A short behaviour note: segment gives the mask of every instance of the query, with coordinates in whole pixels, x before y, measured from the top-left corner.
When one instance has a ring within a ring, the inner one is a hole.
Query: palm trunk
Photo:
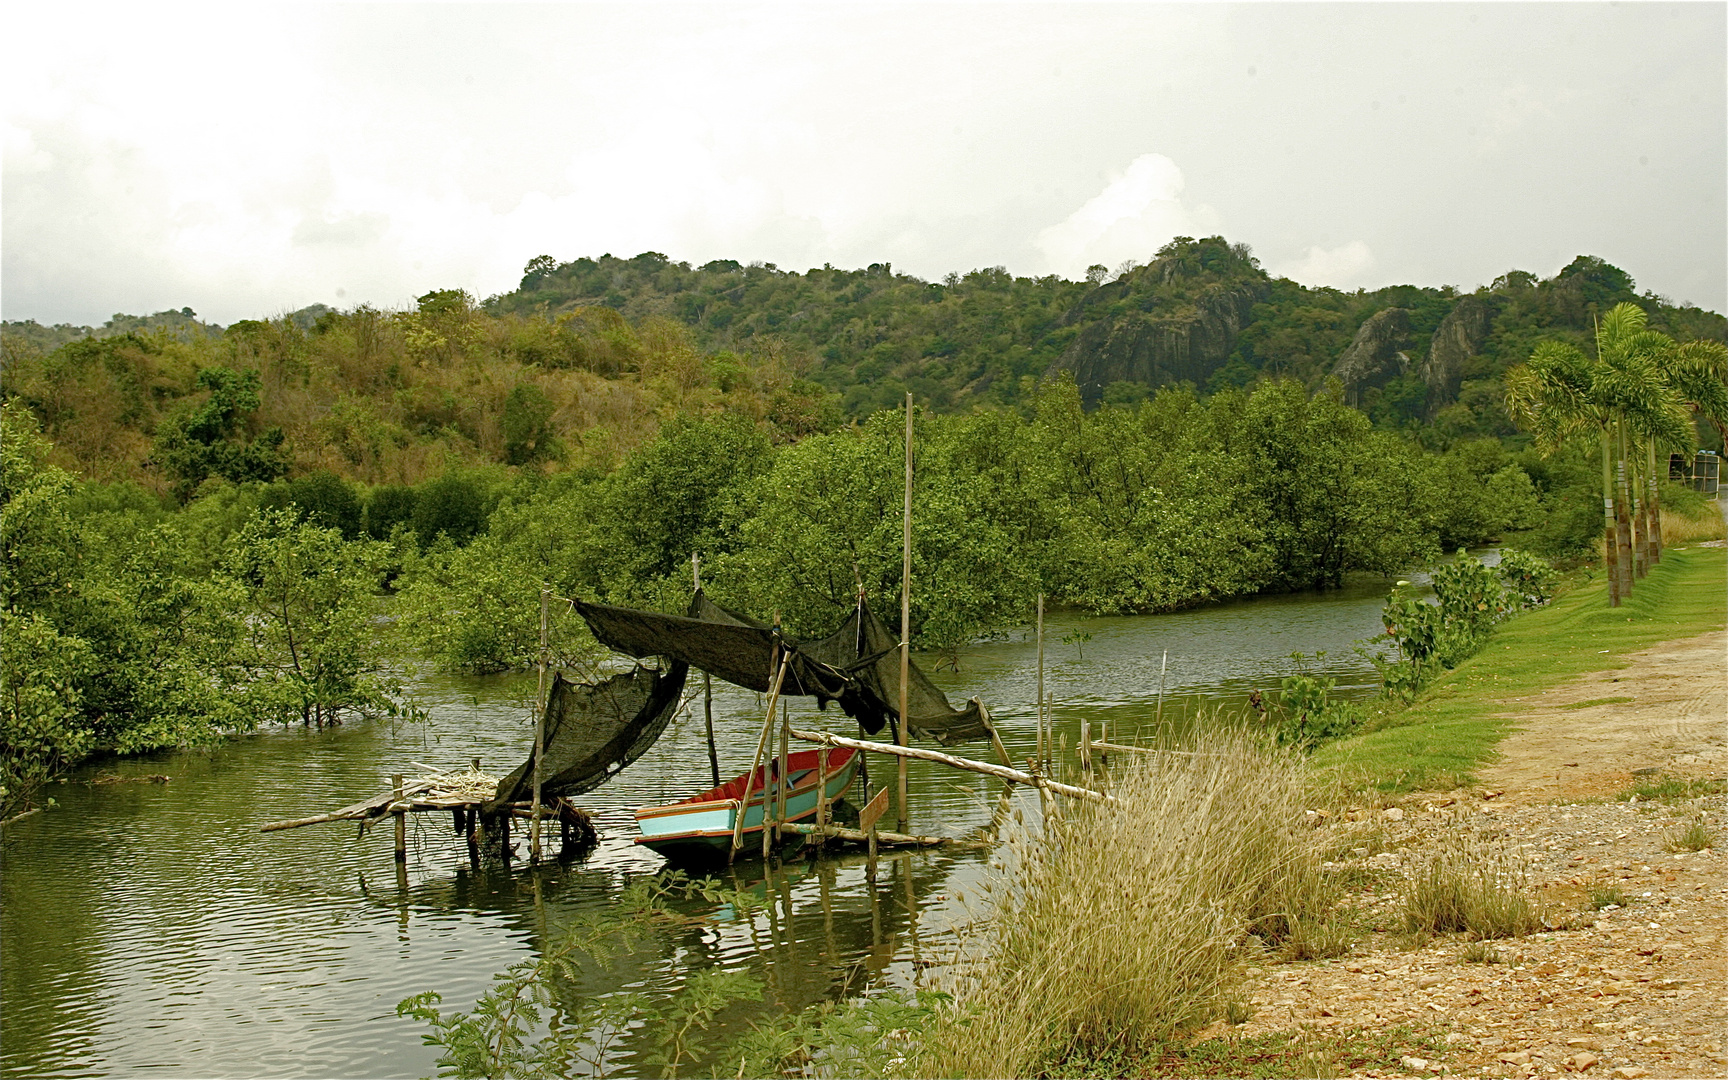
[[[1604,566],[1607,573],[1610,607],[1621,606],[1621,593],[1616,546],[1616,520],[1614,491],[1611,464],[1610,433],[1605,425],[1600,431],[1604,524]]]
[[[1649,516],[1650,560],[1652,564],[1659,563],[1662,549],[1660,508],[1659,503],[1659,481],[1657,473],[1657,455],[1654,438],[1647,441],[1647,504]]]
[[[1635,577],[1641,579],[1647,575],[1649,562],[1649,541],[1646,518],[1647,505],[1641,480],[1639,463],[1628,455],[1627,460],[1629,495],[1628,504],[1632,514],[1634,570]]]
[[[1621,584],[1621,595],[1623,599],[1631,595],[1633,583],[1633,557],[1631,537],[1629,487],[1626,474],[1626,463],[1623,457],[1616,462],[1616,473],[1618,501],[1616,527],[1617,562]]]

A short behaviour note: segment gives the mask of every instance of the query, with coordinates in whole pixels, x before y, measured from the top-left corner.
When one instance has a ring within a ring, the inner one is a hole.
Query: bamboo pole
[[[541,829],[543,769],[542,762],[544,747],[549,641],[549,589],[543,587],[540,591],[540,637],[538,663],[538,680],[532,790],[532,815],[530,827],[530,862],[537,865],[541,858]]]
[[[1210,752],[1199,752],[1135,746],[1110,742],[1094,740],[1091,744],[1092,749],[1111,752],[1126,752],[1152,755],[1165,754],[1180,756],[1221,756]]]
[[[837,825],[818,826],[800,822],[788,822],[783,827],[785,831],[795,834],[836,838],[856,843],[869,843],[873,834],[880,843],[892,845],[923,846],[942,846],[956,843],[952,838],[921,835],[915,835],[877,830],[866,832]]]
[[[1036,715],[1037,719],[1036,754],[1041,769],[1045,769],[1045,763],[1048,759],[1044,689],[1044,594],[1039,593],[1037,603],[1037,684]]]
[[[781,719],[779,765],[779,774],[777,780],[777,804],[776,817],[777,825],[786,820],[788,810],[789,786],[789,737],[786,733],[790,730],[789,713],[789,703],[782,698],[781,705]],[[780,836],[780,829],[776,828],[776,841]]]
[[[903,575],[901,595],[899,721],[896,727],[896,743],[904,748],[907,743],[909,663],[912,501],[913,465],[913,396],[908,390],[906,399],[904,510],[903,517]],[[908,772],[907,759],[903,757],[898,762],[898,825],[901,832],[906,831],[908,820]]]
[[[1617,557],[1622,585],[1622,597],[1629,597],[1633,590],[1633,557],[1630,518],[1630,487],[1627,475],[1625,456],[1625,439],[1623,425],[1618,434],[1617,444],[1619,455],[1616,472],[1618,498],[1620,503],[1616,528],[1617,538]]]
[[[756,772],[761,763],[763,753],[772,728],[773,713],[782,683],[790,658],[789,654],[780,662],[777,674],[771,687],[762,731],[751,767],[745,776],[746,781],[739,808],[736,813],[730,859],[735,857],[742,844],[743,825]],[[766,814],[766,798],[763,808]]]
[[[376,816],[400,800],[395,793],[379,796],[329,812],[302,818],[275,822],[261,826],[259,832],[271,832],[337,821],[362,819]],[[434,785],[429,781],[419,781],[403,788],[403,796],[416,794],[428,790]]]
[[[791,736],[800,740],[847,747],[870,752],[937,762],[958,769],[976,772],[1074,797],[1112,803],[1116,801],[1113,797],[1083,788],[1061,783],[1006,767],[924,749],[852,739],[827,733],[817,733],[792,729]]]
[[[777,799],[780,779],[778,775],[777,760],[778,756],[775,746],[779,734],[773,725],[774,705],[770,703],[767,711],[770,730],[768,735],[767,754],[763,787],[763,811],[761,837],[761,855],[766,863],[772,849],[772,843],[776,837],[773,827],[776,822]],[[768,780],[773,776],[773,786]]]

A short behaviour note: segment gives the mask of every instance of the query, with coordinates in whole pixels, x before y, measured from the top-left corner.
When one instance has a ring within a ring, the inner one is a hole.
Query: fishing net
[[[763,622],[722,608],[698,592],[687,616],[678,616],[577,601],[572,604],[601,643],[634,657],[662,656],[698,668],[726,681],[761,692],[768,692],[778,657],[787,659],[787,672],[780,691],[783,695],[816,697],[819,707],[835,701],[871,735],[898,721],[900,685],[898,640],[861,599],[851,616],[829,636],[813,639],[794,638]],[[908,731],[947,744],[989,737],[988,713],[975,698],[959,711],[914,663],[908,670]]]
[[[544,720],[544,755],[542,767],[542,799],[576,796],[600,786],[647,751],[662,735],[678,707],[689,666],[674,660],[663,673],[642,666],[594,684],[574,683],[555,673],[549,693]],[[484,811],[495,814],[500,804],[532,799],[533,754],[497,784],[493,801]]]

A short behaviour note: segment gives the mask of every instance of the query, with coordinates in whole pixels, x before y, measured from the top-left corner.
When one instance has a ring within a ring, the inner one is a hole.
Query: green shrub
[[[1309,748],[1351,734],[1361,726],[1365,718],[1361,708],[1351,703],[1332,699],[1330,695],[1336,684],[1333,678],[1313,676],[1304,671],[1284,678],[1276,698],[1279,714],[1276,736],[1280,745],[1297,745]],[[1300,664],[1305,656],[1298,652],[1291,655]],[[1315,654],[1316,661],[1326,655],[1321,652]]]
[[[1551,600],[1559,575],[1551,563],[1537,555],[1512,548],[1503,548],[1498,568],[1499,574],[1511,598],[1526,608],[1541,606]]]

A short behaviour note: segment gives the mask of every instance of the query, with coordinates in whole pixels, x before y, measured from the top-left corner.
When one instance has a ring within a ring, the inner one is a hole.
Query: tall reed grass
[[[1662,543],[1664,548],[1711,540],[1723,539],[1728,533],[1723,519],[1714,503],[1708,503],[1708,512],[1694,519],[1670,512],[1664,507],[1661,524]]]
[[[1259,952],[1255,933],[1268,940],[1321,919],[1333,898],[1320,880],[1317,838],[1304,822],[1305,776],[1301,758],[1242,728],[1211,728],[1192,737],[1182,751],[1135,757],[1112,776],[1113,805],[1064,802],[1037,828],[1019,825],[1010,833],[1002,876],[991,885],[992,915],[976,945],[977,960],[936,1029],[926,1032],[912,1075],[1011,1077],[1085,1071],[1086,1063],[1130,1054],[1225,1014],[1234,997],[1245,958]]]

